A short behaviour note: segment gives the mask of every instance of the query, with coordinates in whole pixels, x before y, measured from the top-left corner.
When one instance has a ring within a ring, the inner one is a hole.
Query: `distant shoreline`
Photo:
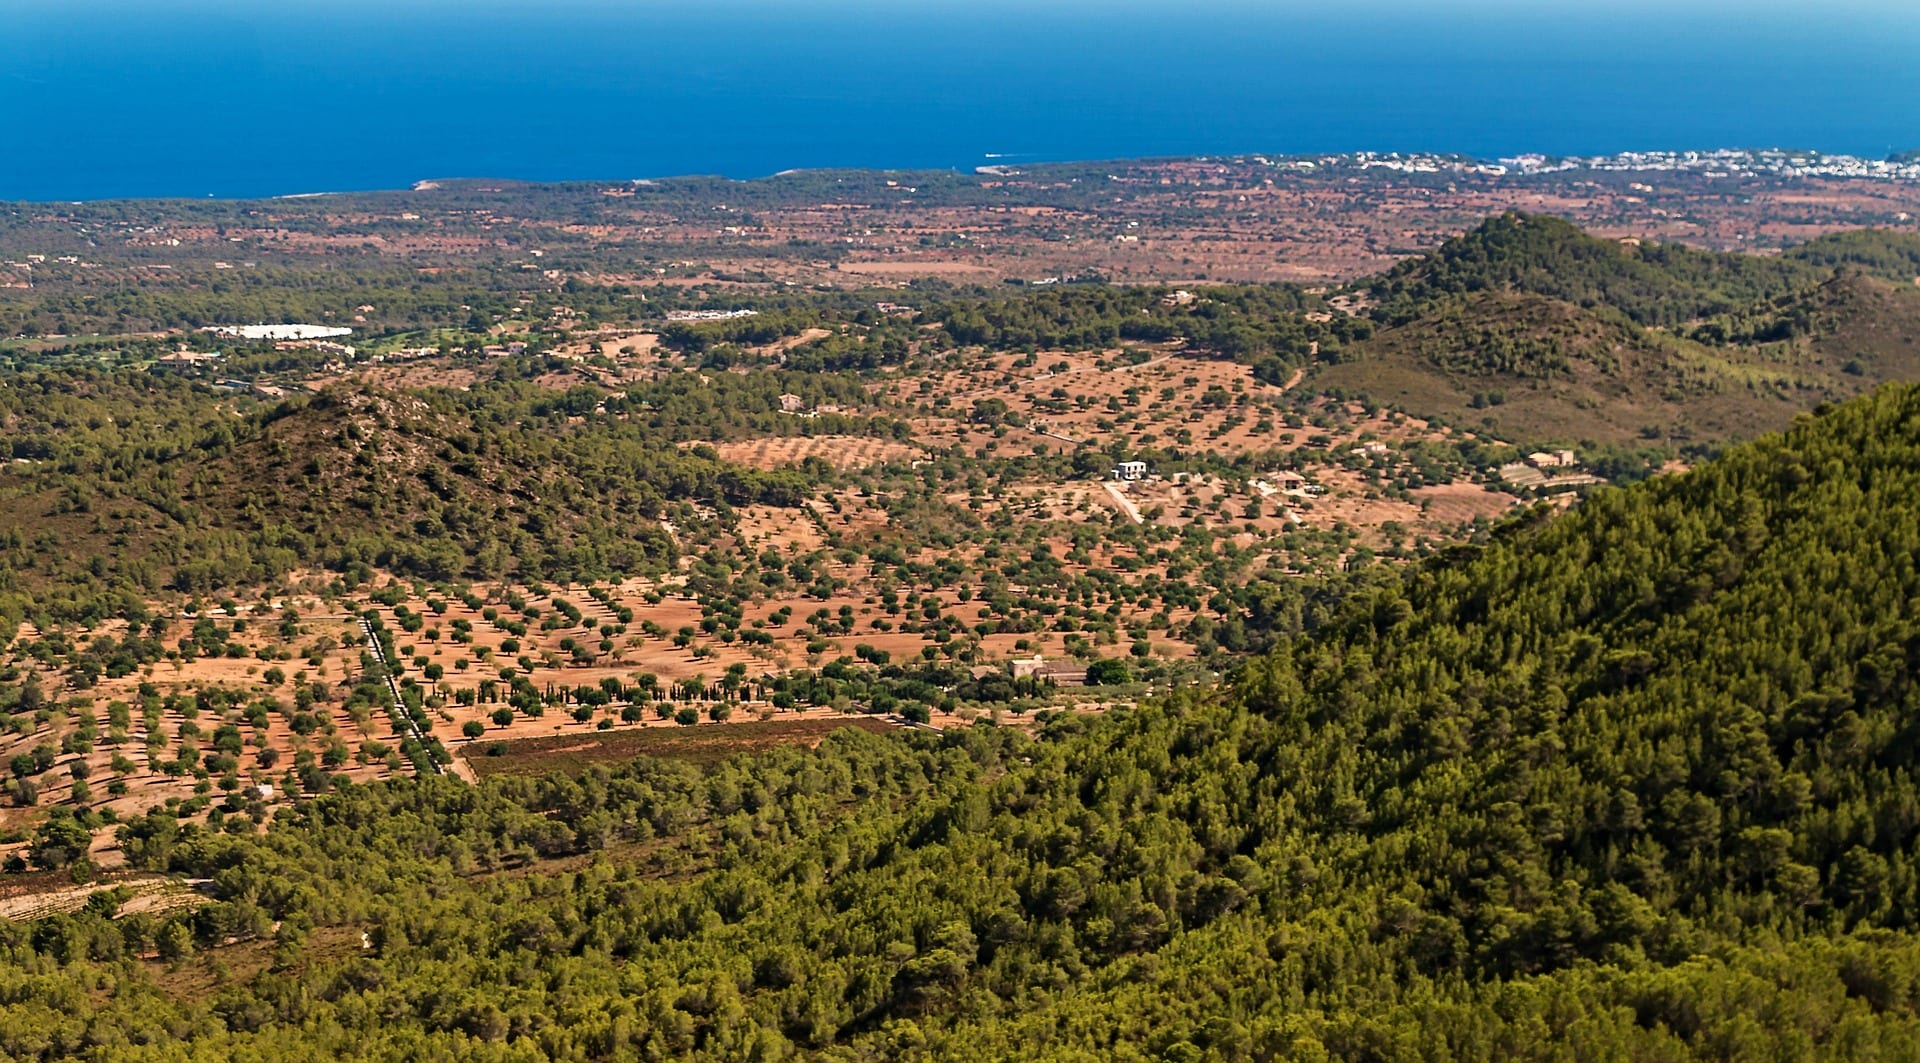
[[[573,177],[549,180],[491,176],[427,178],[400,186],[253,195],[60,197],[41,199],[0,198],[0,204],[91,204],[125,202],[245,202],[296,200],[346,196],[424,194],[451,188],[482,192],[489,186],[524,188],[541,186],[606,185],[639,189],[698,181],[719,181],[742,185],[836,174],[953,175],[976,178],[1000,178],[1064,167],[1121,166],[1179,161],[1265,163],[1279,171],[1308,172],[1334,168],[1377,169],[1414,174],[1456,174],[1489,177],[1526,177],[1588,169],[1597,172],[1687,172],[1710,178],[1766,177],[1885,180],[1920,183],[1920,150],[1899,151],[1882,158],[1778,147],[1641,150],[1592,155],[1555,155],[1532,153],[1490,158],[1461,153],[1362,151],[1292,154],[1245,152],[983,163],[970,169],[919,167],[797,167],[746,178],[696,173],[638,178]],[[1004,153],[988,153],[982,159],[1015,158]]]

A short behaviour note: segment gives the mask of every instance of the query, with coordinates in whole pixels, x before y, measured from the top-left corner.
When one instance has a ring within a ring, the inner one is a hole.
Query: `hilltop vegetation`
[[[318,565],[364,582],[376,568],[432,580],[485,578],[568,579],[660,571],[676,551],[657,523],[670,503],[695,499],[794,506],[811,488],[797,472],[743,469],[674,445],[691,423],[705,437],[719,426],[744,434],[768,429],[786,389],[821,398],[850,394],[832,382],[781,374],[672,379],[624,398],[609,415],[604,391],[586,387],[557,392],[518,381],[510,366],[499,381],[470,394],[436,390],[399,394],[352,386],[260,405],[242,417],[230,415],[219,392],[141,373],[29,374],[0,392],[9,428],[0,439],[19,464],[0,481],[0,539],[9,586],[99,616],[119,607],[117,595],[201,594],[270,582],[298,567]],[[890,421],[858,417],[809,422],[809,430],[893,433]],[[17,620],[29,609],[24,598],[0,609]]]
[[[779,1057],[796,1051],[962,1058],[1039,1055],[1537,1058],[1572,1043],[1601,1056],[1736,1059],[1778,1052],[1862,1059],[1902,1049],[1920,1032],[1915,862],[1920,817],[1913,763],[1920,636],[1920,389],[1897,386],[1734,452],[1693,473],[1598,495],[1569,516],[1512,523],[1491,543],[1427,562],[1247,670],[1226,693],[1181,696],[1093,721],[1061,717],[1032,741],[990,726],[920,737],[839,732],[814,752],[785,751],[701,772],[652,762],[566,779],[378,785],[306,801],[262,837],[223,837],[155,815],[127,826],[123,844],[139,864],[213,878],[221,899],[189,916],[111,918],[112,904],[6,931],[11,978],[0,1036],[15,1058],[130,1055],[139,1042],[200,1054],[463,1055]],[[182,991],[197,947],[237,972],[211,995]],[[370,948],[311,947],[365,930]],[[177,971],[131,957],[154,946]]]
[[[1501,290],[1532,292],[1588,309],[1611,308],[1641,326],[1673,327],[1704,318],[1735,311],[1821,280],[1836,267],[1851,267],[1894,282],[1912,283],[1920,263],[1920,238],[1903,234],[1861,231],[1823,236],[1773,257],[1708,252],[1677,244],[1606,240],[1587,235],[1569,222],[1549,215],[1510,213],[1493,218],[1430,253],[1413,257],[1363,285],[1379,303],[1378,318],[1396,326],[1414,320],[1431,303],[1471,292]]]
[[[1775,257],[1704,252],[1681,246],[1597,239],[1556,218],[1509,213],[1357,287],[1378,303],[1369,312],[1381,328],[1314,376],[1314,384],[1400,406],[1419,416],[1480,426],[1506,437],[1621,444],[1636,440],[1705,441],[1732,438],[1760,427],[1777,427],[1813,404],[1855,396],[1880,383],[1920,376],[1920,289],[1914,285],[1920,238],[1880,231],[1823,236]]]

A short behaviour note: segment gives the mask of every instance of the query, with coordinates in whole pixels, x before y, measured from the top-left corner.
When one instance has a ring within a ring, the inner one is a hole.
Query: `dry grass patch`
[[[833,731],[849,726],[877,733],[895,730],[894,725],[872,717],[842,717],[838,718],[731,723],[668,728],[650,728],[478,743],[462,751],[478,777],[513,774],[536,775],[552,772],[576,773],[595,763],[621,763],[643,756],[683,760],[706,766],[738,754],[756,752],[783,745],[815,746]]]
[[[765,470],[798,464],[810,457],[817,457],[839,468],[863,468],[889,461],[908,461],[924,457],[924,450],[916,445],[895,440],[859,436],[825,435],[808,437],[777,437],[711,444],[723,460]]]

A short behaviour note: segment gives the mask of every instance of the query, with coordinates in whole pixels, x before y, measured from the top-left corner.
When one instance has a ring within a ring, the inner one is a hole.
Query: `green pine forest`
[[[506,306],[566,300],[590,322],[632,312],[619,290],[516,293],[478,271],[431,281],[368,270],[287,283],[290,313],[391,305],[377,343],[465,324],[474,338],[448,364],[476,371],[471,387],[384,387],[357,381],[259,403],[146,370],[160,340],[9,349],[0,374],[0,630],[55,632],[34,644],[73,681],[160,658],[151,610],[272,584],[309,567],[352,589],[389,575],[451,588],[467,580],[594,580],[666,573],[687,559],[717,628],[732,589],[828,596],[831,560],[869,560],[919,580],[972,578],[911,555],[955,544],[937,497],[988,477],[1089,478],[1134,451],[1075,450],[975,463],[953,453],[907,466],[889,506],[895,537],[727,568],[675,541],[697,508],[778,507],[803,520],[820,491],[872,485],[817,459],[765,470],[724,461],[708,442],[810,434],[908,441],[916,406],[876,398],[875,383],[981,355],[1136,344],[1243,363],[1261,384],[1375,404],[1532,445],[1575,442],[1624,485],[1477,526],[1451,544],[1313,579],[1244,573],[1197,535],[1153,593],[1196,610],[1205,665],[1226,675],[1102,715],[1045,714],[1030,732],[981,719],[942,730],[859,730],[704,765],[650,757],[568,773],[357,783],[310,768],[261,831],[224,829],[164,807],[115,823],[55,805],[30,830],[35,867],[83,867],[91,830],[112,829],[131,867],[192,884],[202,903],[156,910],[122,887],[96,892],[79,912],[0,921],[0,1059],[367,1059],[1920,1060],[1920,384],[1920,241],[1892,233],[1837,233],[1767,259],[1596,239],[1557,219],[1510,213],[1382,275],[1325,295],[1286,285],[1205,286],[1185,305],[1162,289],[1080,285],[1025,291],[939,286],[904,293],[918,317],[878,315],[863,295],[769,295],[755,318],[661,329],[677,368],[623,388],[541,385],[570,369],[536,332],[520,355],[490,360],[479,346]],[[85,319],[128,327],[256,318],[281,295],[273,278],[233,289],[10,295],[0,323],[22,334]],[[1036,550],[1018,566],[982,569],[982,601],[1012,600],[1005,572],[1051,581],[1061,562]],[[1145,452],[1165,469],[1237,469],[1199,445]],[[232,372],[273,373],[309,355],[263,348],[230,353]],[[9,674],[0,710],[24,722],[49,694]],[[128,621],[126,638],[68,645],[57,629]],[[52,745],[11,765],[21,781],[49,770]],[[995,430],[1004,408],[947,411]],[[991,557],[1033,550],[1005,527]],[[916,690],[967,677],[928,665]],[[752,347],[824,331],[774,357]],[[784,398],[840,412],[787,417]],[[1671,458],[1697,463],[1682,475],[1647,475]]]
[[[0,1052],[17,1059],[1053,1058],[1058,1059],[1906,1059],[1920,1050],[1920,791],[1914,761],[1920,738],[1920,388],[1896,384],[1738,448],[1693,472],[1600,492],[1563,517],[1538,511],[1348,598],[1327,621],[1250,664],[1220,690],[1196,689],[1097,719],[1057,717],[1030,738],[985,724],[941,734],[839,732],[815,750],[785,749],[706,769],[650,759],[577,776],[350,786],[303,802],[258,836],[215,834],[160,813],[122,826],[122,842],[135,864],[208,880],[217,901],[176,917],[117,913],[111,892],[78,914],[0,926]],[[63,844],[57,816],[39,844]]]

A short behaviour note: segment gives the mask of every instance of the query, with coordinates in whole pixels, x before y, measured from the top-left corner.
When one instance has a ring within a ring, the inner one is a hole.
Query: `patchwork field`
[[[797,464],[809,458],[818,458],[839,469],[858,469],[890,461],[910,461],[924,456],[926,450],[914,444],[876,438],[826,435],[777,437],[711,444],[723,459],[759,469],[771,469]]]
[[[553,771],[575,773],[592,764],[626,761],[642,756],[681,760],[703,765],[741,754],[755,752],[781,745],[812,746],[837,729],[849,726],[882,733],[894,729],[893,725],[871,717],[842,717],[829,719],[760,721],[729,725],[666,729],[656,728],[581,735],[485,742],[468,746],[461,754],[479,778],[512,774],[542,774]]]

